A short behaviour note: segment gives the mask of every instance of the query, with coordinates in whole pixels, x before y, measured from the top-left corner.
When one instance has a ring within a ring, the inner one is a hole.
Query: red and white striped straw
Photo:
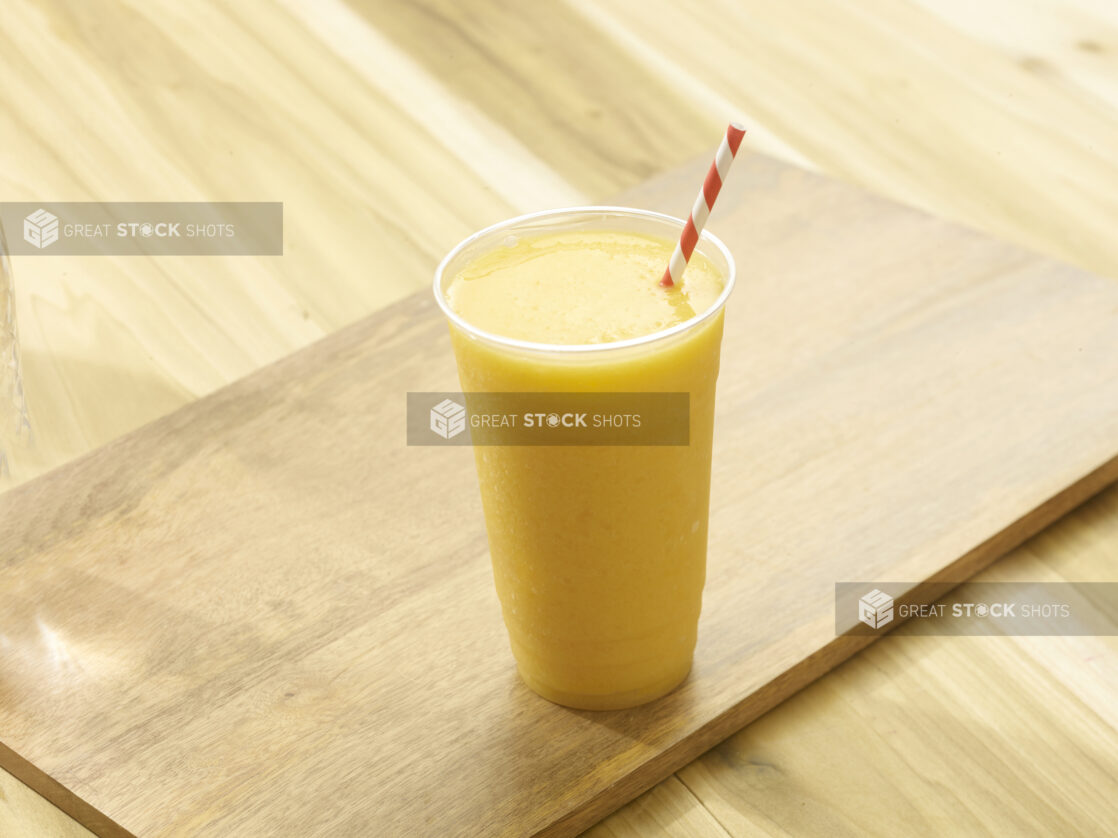
[[[693,207],[680,239],[675,248],[660,283],[662,287],[670,287],[680,281],[732,163],[745,133],[745,127],[732,121],[728,127]]]

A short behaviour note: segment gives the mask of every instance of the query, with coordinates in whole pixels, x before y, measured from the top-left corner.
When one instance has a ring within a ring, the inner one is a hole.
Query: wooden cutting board
[[[404,446],[405,393],[454,389],[456,380],[445,328],[429,295],[420,294],[0,498],[0,736],[9,747],[103,814],[141,836],[570,835],[595,822],[872,640],[835,636],[832,602],[835,581],[963,579],[1118,476],[1118,285],[766,158],[746,155],[724,190],[713,226],[736,253],[741,279],[728,311],[717,420],[708,583],[694,673],[682,688],[651,706],[599,714],[560,708],[531,695],[516,679],[491,580],[470,450]],[[685,213],[707,163],[703,159],[623,197],[634,205]],[[89,810],[2,748],[0,764],[89,821]]]

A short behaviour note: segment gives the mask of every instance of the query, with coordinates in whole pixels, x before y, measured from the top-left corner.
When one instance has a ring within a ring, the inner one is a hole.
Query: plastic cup
[[[652,334],[613,343],[562,345],[537,343],[489,334],[465,321],[447,305],[446,288],[466,264],[513,237],[588,230],[633,232],[677,240],[685,222],[667,215],[619,207],[581,207],[530,214],[498,223],[464,240],[446,256],[435,273],[434,295],[448,319],[462,390],[469,392],[685,392],[689,394],[689,445],[474,446],[497,593],[520,676],[532,690],[555,703],[583,709],[617,709],[645,703],[670,692],[686,678],[691,668],[705,578],[714,406],[725,303],[734,285],[734,263],[726,246],[704,231],[696,248],[724,274],[724,289],[712,307],[685,322]]]

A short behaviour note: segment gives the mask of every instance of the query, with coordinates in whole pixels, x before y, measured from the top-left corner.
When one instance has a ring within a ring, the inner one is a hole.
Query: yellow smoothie
[[[475,453],[497,590],[520,676],[537,693],[560,704],[589,709],[630,707],[666,694],[686,678],[691,666],[705,575],[713,414],[723,321],[722,310],[711,313],[728,280],[710,259],[697,250],[679,287],[664,289],[658,283],[675,243],[671,238],[628,231],[591,229],[523,236],[509,235],[458,267],[444,290],[446,305],[469,326],[495,336],[562,346],[601,346],[601,351],[566,352],[524,348],[481,337],[452,321],[451,334],[463,391],[688,392],[690,400],[689,446],[476,446]],[[616,342],[654,334],[704,314],[709,315],[681,333],[618,349]]]

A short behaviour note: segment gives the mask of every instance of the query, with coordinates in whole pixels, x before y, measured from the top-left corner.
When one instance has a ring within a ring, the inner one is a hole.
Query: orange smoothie
[[[448,256],[439,292],[448,315],[462,389],[466,392],[685,392],[689,394],[689,445],[476,446],[475,454],[497,591],[520,675],[530,688],[553,702],[589,710],[635,706],[667,693],[685,679],[691,667],[705,575],[713,415],[725,295],[732,273],[728,256],[718,243],[701,242],[680,285],[667,289],[657,285],[674,245],[672,224],[661,216],[630,211],[624,229],[611,229],[608,217],[538,232],[499,231],[487,247],[479,243],[456,259]]]

